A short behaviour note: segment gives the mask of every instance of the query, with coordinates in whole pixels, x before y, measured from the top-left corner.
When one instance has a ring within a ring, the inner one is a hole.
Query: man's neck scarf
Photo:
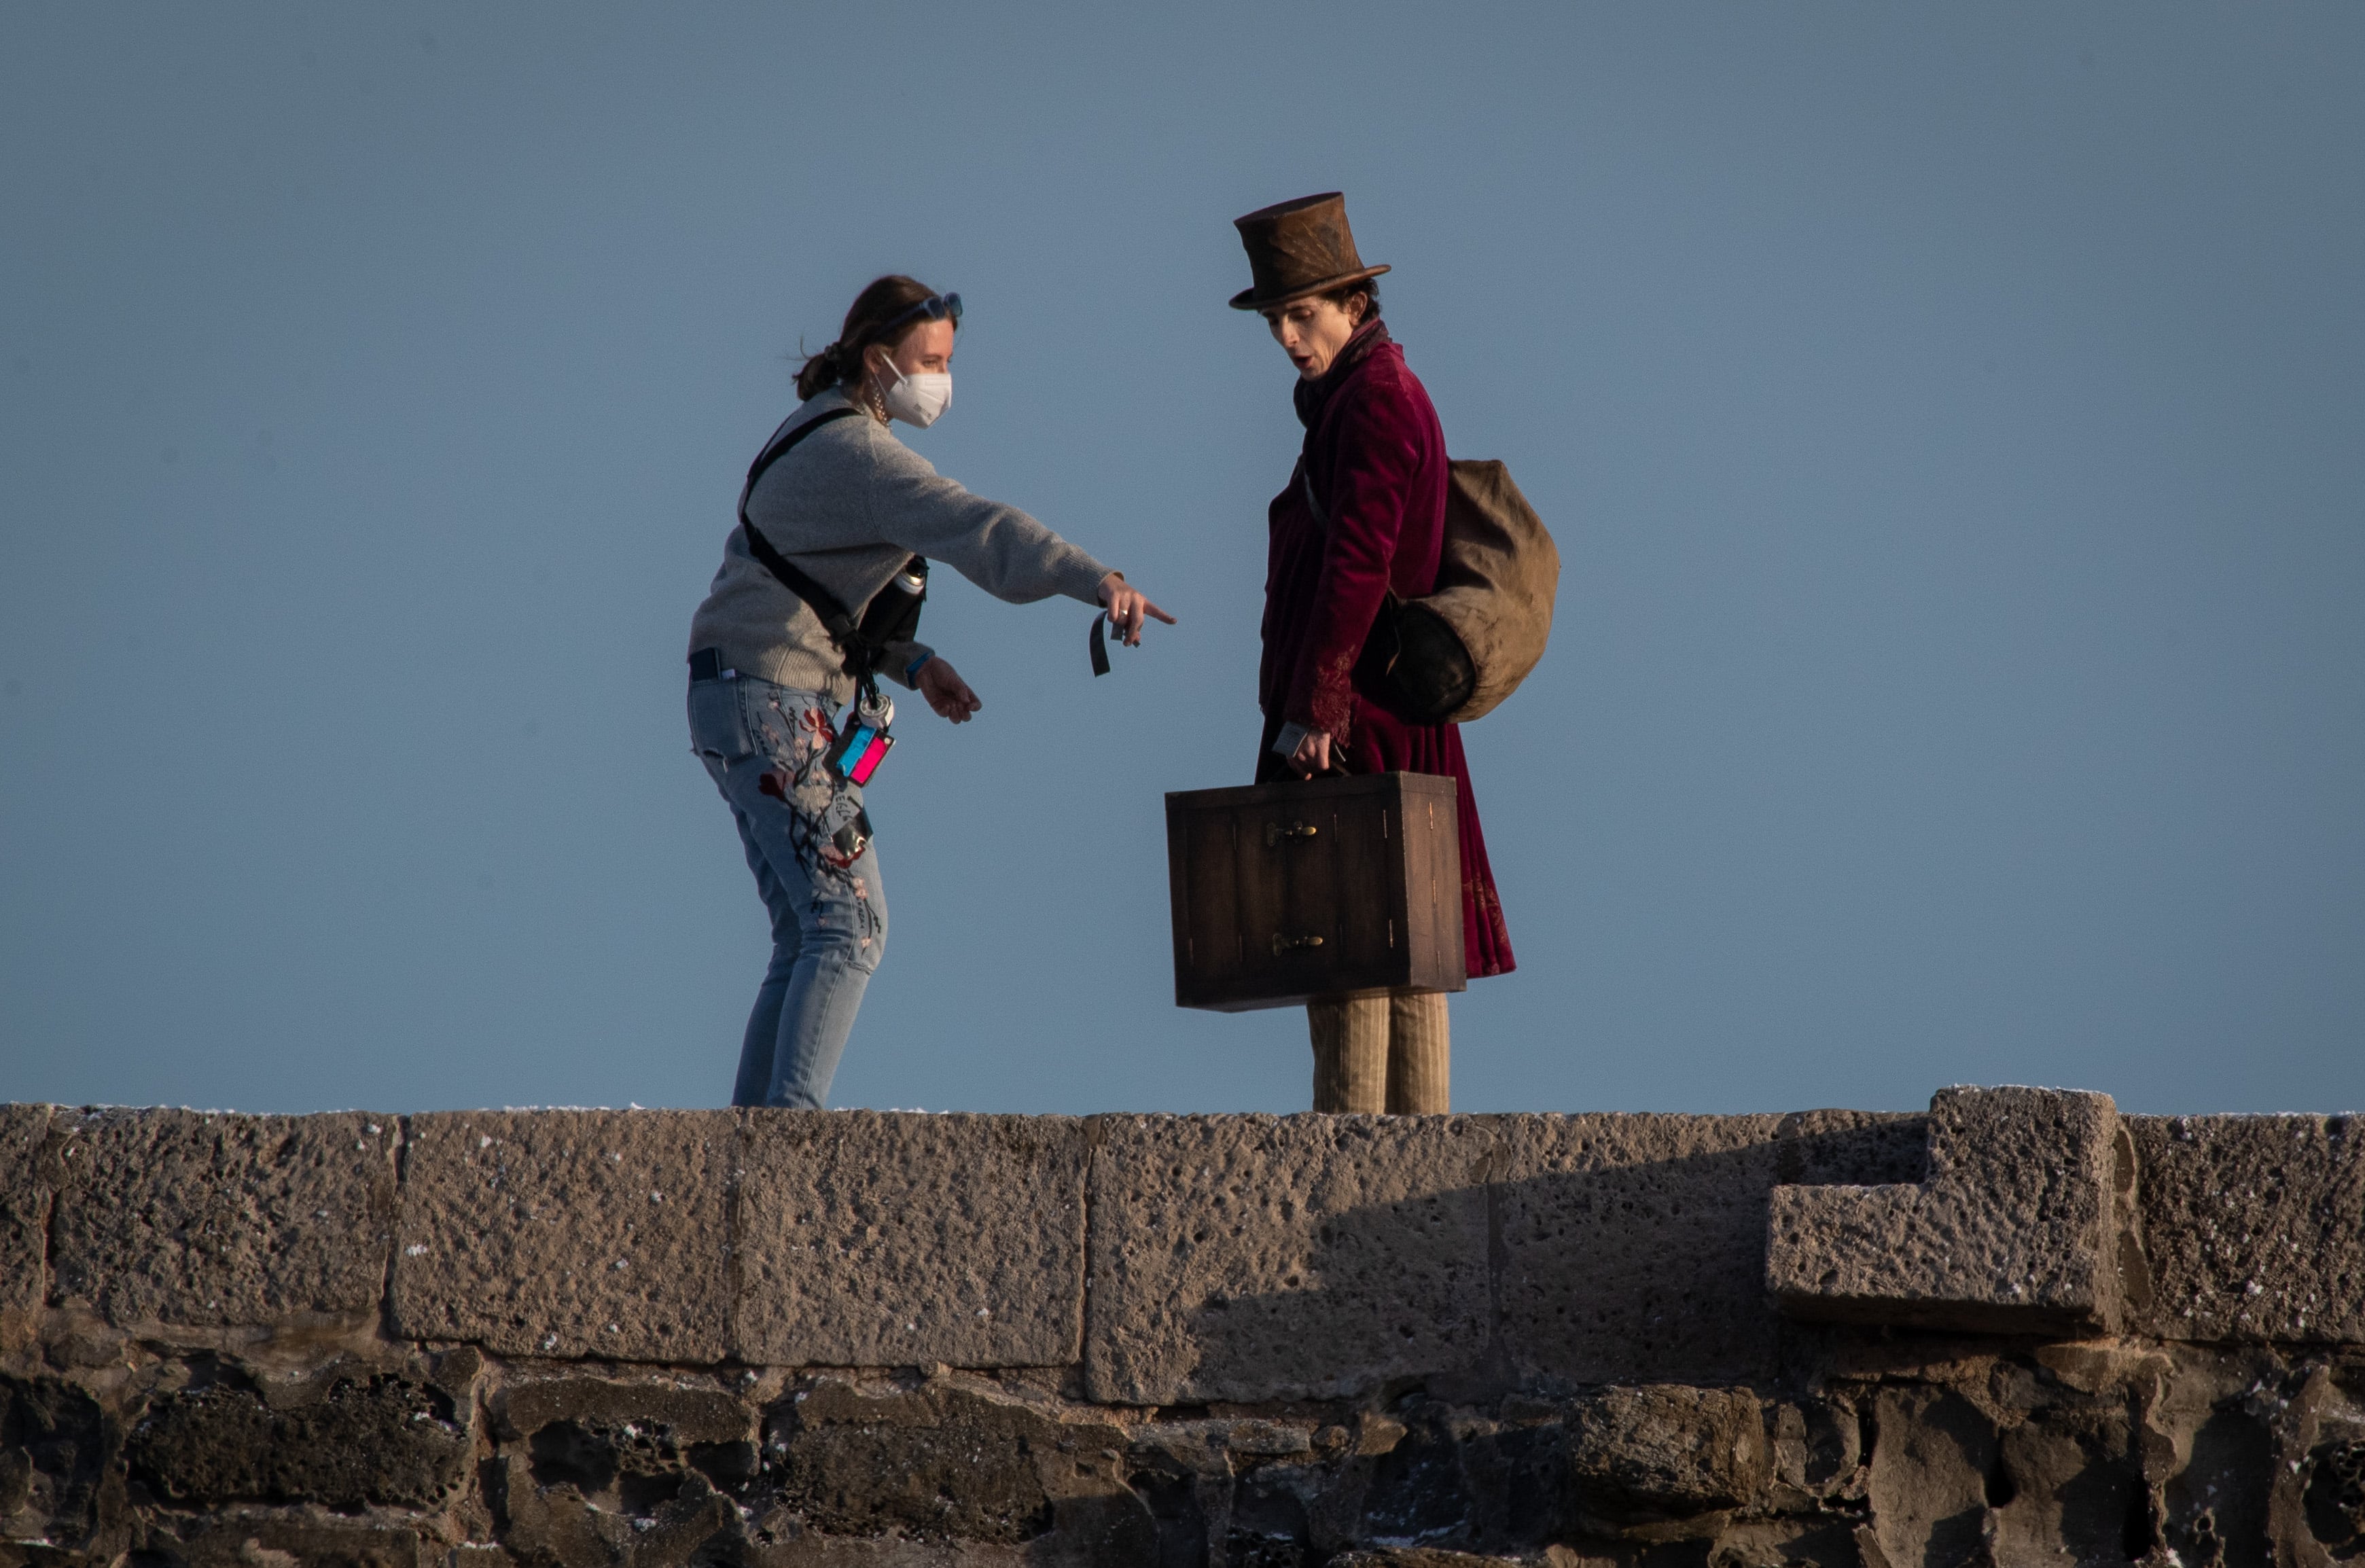
[[[1296,415],[1310,432],[1328,401],[1361,360],[1375,348],[1393,340],[1382,320],[1375,316],[1357,327],[1323,375],[1311,380],[1301,378],[1293,389],[1293,398]]]

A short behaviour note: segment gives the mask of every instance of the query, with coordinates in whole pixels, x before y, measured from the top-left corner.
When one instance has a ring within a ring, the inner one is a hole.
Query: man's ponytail
[[[879,338],[880,330],[933,295],[934,291],[908,275],[891,274],[876,279],[858,295],[846,315],[838,339],[805,360],[795,379],[799,399],[807,400],[834,386],[851,385],[863,374],[863,351]],[[896,336],[896,342],[925,321],[916,319]]]

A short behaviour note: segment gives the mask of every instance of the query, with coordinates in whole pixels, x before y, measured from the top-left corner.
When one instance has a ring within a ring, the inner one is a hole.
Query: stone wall
[[[2365,1555],[2365,1163],[2345,1117],[2122,1118],[2106,1096],[2007,1089],[1945,1091],[1925,1114],[1022,1117],[841,1113],[565,1111],[289,1117],[0,1106],[0,1568],[12,1564],[1563,1564],[2324,1563]]]

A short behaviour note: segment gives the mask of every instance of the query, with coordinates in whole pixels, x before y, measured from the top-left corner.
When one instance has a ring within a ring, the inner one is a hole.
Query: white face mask
[[[904,375],[890,359],[885,361],[885,369],[897,379],[882,392],[885,407],[891,415],[920,429],[932,425],[948,408],[952,395],[952,375],[947,372]]]

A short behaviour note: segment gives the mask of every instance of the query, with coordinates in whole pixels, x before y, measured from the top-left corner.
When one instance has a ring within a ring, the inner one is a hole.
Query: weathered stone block
[[[51,1377],[26,1378],[0,1375],[0,1541],[50,1541],[62,1546],[79,1546],[95,1534],[121,1429],[87,1390]]]
[[[745,1560],[749,1568],[1092,1568],[1091,1563],[1055,1552],[1039,1552],[1032,1546],[1014,1546],[963,1540],[925,1540],[900,1537],[842,1538],[814,1532],[752,1550]]]
[[[1771,1366],[1776,1327],[1762,1291],[1766,1194],[1775,1183],[1781,1117],[1591,1114],[1492,1117],[1499,1141],[1495,1182],[1502,1246],[1502,1336],[1513,1366],[1524,1376],[1564,1383],[1753,1375]]]
[[[409,1119],[391,1298],[396,1332],[406,1338],[471,1340],[504,1354],[713,1362],[725,1354],[728,1259],[724,1195],[736,1114],[725,1112],[537,1111],[431,1114]]]
[[[638,1524],[655,1522],[648,1513],[634,1515],[614,1505],[612,1498],[585,1495],[573,1484],[537,1484],[532,1455],[509,1449],[481,1466],[488,1490],[499,1500],[499,1537],[514,1560],[565,1568],[628,1563],[633,1560]]]
[[[1159,1557],[1154,1520],[1125,1482],[1126,1434],[1114,1425],[1057,1422],[1042,1411],[937,1380],[911,1388],[862,1387],[826,1379],[799,1388],[779,1410],[766,1435],[767,1477],[808,1526],[828,1536],[896,1536],[1015,1545],[1058,1533],[1067,1560],[1081,1562],[1153,1562]]]
[[[1523,1377],[1564,1384],[1649,1379],[1688,1380],[1765,1375],[1774,1364],[1777,1326],[1763,1294],[1767,1193],[1777,1184],[1916,1181],[1926,1168],[1926,1116],[1816,1110],[1780,1116],[1529,1115],[1492,1118],[1499,1136],[1495,1191],[1501,1240],[1502,1340],[1512,1365]]]
[[[1615,1516],[1631,1510],[1676,1515],[1743,1506],[1756,1500],[1772,1476],[1772,1452],[1759,1400],[1746,1389],[1657,1385],[1608,1388],[1584,1398],[1571,1414],[1570,1467],[1579,1497],[1587,1510]]]
[[[496,1425],[505,1453],[496,1468],[509,1543],[532,1562],[743,1562],[745,1540],[731,1501],[758,1474],[757,1412],[721,1387],[701,1379],[563,1376],[509,1383],[495,1399]]]
[[[1383,1547],[1344,1552],[1329,1559],[1328,1568],[1530,1568],[1539,1560],[1551,1568],[1558,1568],[1558,1560],[1550,1556],[1541,1559],[1486,1556],[1452,1551],[1416,1547]],[[1564,1554],[1569,1562],[1576,1562],[1574,1552]]]
[[[154,1403],[129,1439],[129,1473],[156,1495],[185,1506],[213,1507],[233,1503],[313,1504],[349,1512],[369,1504],[422,1508],[440,1499],[461,1479],[470,1446],[464,1417],[440,1390],[396,1375],[337,1379],[308,1401],[276,1408],[254,1391],[222,1385],[163,1396]]]
[[[2118,1323],[2121,1303],[2117,1217],[2124,1190],[2132,1197],[2133,1158],[2108,1095],[2028,1088],[1953,1088],[1934,1096],[1930,1117],[1930,1175],[1919,1185],[1777,1187],[1770,1208],[1765,1287],[1793,1315],[1827,1320],[1909,1324],[1980,1332],[2067,1334],[2110,1330]]]
[[[443,1568],[444,1551],[423,1542],[417,1531],[405,1528],[317,1516],[226,1511],[193,1518],[173,1520],[170,1532],[158,1531],[133,1561],[173,1564],[173,1568]]]
[[[1867,1482],[1872,1518],[1862,1533],[1869,1539],[1865,1562],[1900,1564],[2045,1562],[2045,1558],[1999,1558],[1983,1550],[1986,1532],[1995,1528],[1990,1504],[2001,1499],[1990,1490],[2001,1477],[1996,1426],[1971,1400],[1953,1390],[1911,1383],[1881,1389],[1875,1397],[1875,1440],[1868,1460]]]
[[[91,1305],[115,1324],[259,1325],[311,1314],[375,1313],[383,1296],[395,1199],[398,1126],[394,1117],[348,1113],[297,1116],[229,1114],[176,1110],[60,1112],[50,1126],[50,1150],[58,1185],[52,1226],[50,1300]]]
[[[1490,1336],[1485,1178],[1493,1137],[1485,1120],[1466,1117],[1391,1118],[1318,1115],[1194,1117],[1103,1117],[1092,1173],[1091,1287],[1086,1308],[1085,1366],[1093,1398],[1132,1404],[1331,1396],[1357,1391],[1395,1376],[1472,1368],[1485,1355]]]
[[[757,1412],[721,1388],[674,1379],[658,1380],[564,1376],[519,1380],[503,1385],[494,1406],[498,1430],[504,1439],[527,1439],[555,1422],[570,1422],[584,1429],[638,1428],[656,1434],[662,1440],[689,1446],[753,1442]]]
[[[1782,1115],[1776,1133],[1776,1182],[1785,1185],[1920,1185],[1929,1175],[1929,1116],[1922,1113],[1887,1113],[1820,1109]]]
[[[1072,1363],[1080,1354],[1084,1277],[1084,1190],[1088,1154],[1084,1125],[1074,1118],[756,1111],[745,1115],[739,1161],[735,1235],[740,1277],[734,1305],[733,1350],[743,1361],[777,1365],[991,1367]]]
[[[2130,1327],[2143,1334],[2186,1340],[2365,1342],[2365,1126],[2355,1117],[2310,1115],[2124,1117],[2136,1153],[2143,1249],[2148,1260],[2151,1300],[2131,1315]]]
[[[0,1104],[0,1316],[36,1312],[46,1300],[47,1231],[52,1192],[39,1155],[51,1121],[51,1107],[39,1104]],[[8,1335],[0,1329],[0,1346],[6,1345]]]

